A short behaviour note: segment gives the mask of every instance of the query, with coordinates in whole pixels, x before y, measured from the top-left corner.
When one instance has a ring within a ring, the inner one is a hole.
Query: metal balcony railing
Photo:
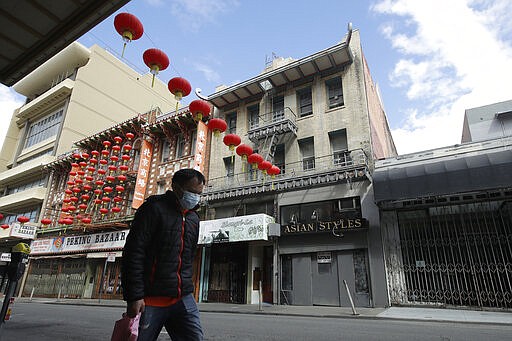
[[[263,138],[271,134],[281,134],[289,132],[296,134],[297,130],[296,120],[298,116],[288,107],[286,107],[282,110],[272,111],[261,115],[256,119],[250,120],[249,125],[249,132],[248,130],[249,139],[256,140]]]
[[[305,158],[299,161],[291,163],[286,163],[282,168],[282,173],[272,178],[268,175],[264,176],[263,172],[247,168],[245,172],[233,174],[228,174],[222,177],[209,179],[205,188],[204,194],[209,198],[215,193],[224,192],[231,192],[239,188],[253,188],[260,187],[271,188],[278,191],[286,189],[290,189],[290,187],[285,185],[286,182],[293,182],[295,187],[302,185],[296,185],[298,179],[317,178],[321,176],[338,174],[334,178],[338,179],[348,178],[356,180],[366,178],[369,171],[369,167],[367,157],[362,149],[358,149],[350,151],[338,152],[326,156]],[[312,186],[309,181],[305,181],[303,187]],[[328,184],[330,180],[322,183],[323,184]]]

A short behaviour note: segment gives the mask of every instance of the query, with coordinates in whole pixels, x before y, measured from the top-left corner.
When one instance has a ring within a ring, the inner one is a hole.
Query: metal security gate
[[[432,207],[420,210],[398,212],[399,237],[400,239],[397,251],[401,250],[401,261],[394,264],[400,266],[403,286],[401,295],[392,295],[395,299],[399,296],[402,301],[397,303],[435,303],[448,305],[498,308],[512,308],[512,203],[503,202],[483,202],[452,206]]]
[[[35,259],[31,260],[31,264],[25,285],[23,289],[23,296],[29,296],[33,293],[33,297],[59,297],[59,293],[61,298],[80,298],[83,294],[85,286],[86,275],[85,271],[86,265],[86,258],[67,259],[52,258],[50,259]]]

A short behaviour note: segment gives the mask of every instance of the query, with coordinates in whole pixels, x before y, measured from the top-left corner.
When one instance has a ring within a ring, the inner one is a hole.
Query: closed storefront
[[[382,290],[377,290],[377,293],[372,292],[372,272],[377,277],[383,275],[384,271],[376,264],[372,270],[369,260],[371,252],[378,253],[379,248],[372,250],[372,245],[369,241],[370,222],[364,215],[360,197],[352,197],[280,206],[281,234],[279,241],[280,267],[280,303],[294,305],[345,306],[350,306],[350,294],[355,306],[364,307],[374,306],[375,295],[382,301]]]
[[[27,296],[32,295],[36,297],[89,298],[122,298],[121,281],[121,275],[120,271],[122,251],[129,230],[116,231],[84,235],[65,236],[43,239],[43,238],[33,241],[27,278],[22,293]]]

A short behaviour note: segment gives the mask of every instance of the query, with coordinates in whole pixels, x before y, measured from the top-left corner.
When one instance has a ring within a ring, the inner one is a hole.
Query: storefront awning
[[[502,150],[502,151],[469,156],[455,155],[439,160],[426,160],[421,163],[409,164],[384,167],[375,171],[373,175],[374,192],[376,202],[403,200],[426,197],[496,189],[512,187],[512,150]]]

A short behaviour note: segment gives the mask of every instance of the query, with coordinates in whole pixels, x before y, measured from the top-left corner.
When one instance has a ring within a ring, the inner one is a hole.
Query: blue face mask
[[[192,209],[197,206],[200,200],[200,195],[198,194],[187,191],[183,191],[183,197],[179,199],[180,204],[183,208],[188,210]]]

